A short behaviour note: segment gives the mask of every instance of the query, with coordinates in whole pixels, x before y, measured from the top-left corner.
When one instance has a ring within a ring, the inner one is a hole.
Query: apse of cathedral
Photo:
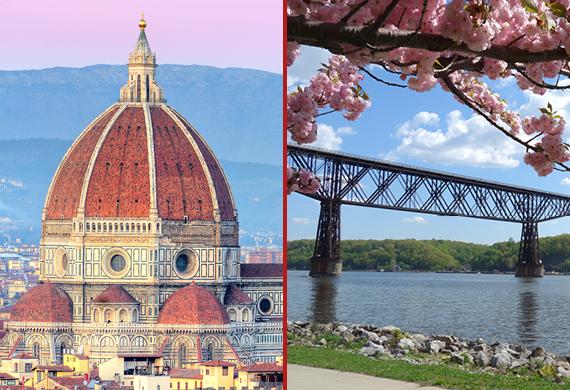
[[[117,356],[162,357],[165,366],[180,367],[187,363],[215,360],[249,363],[257,361],[273,362],[282,352],[282,265],[240,264],[238,215],[229,183],[218,160],[202,136],[181,114],[168,105],[156,78],[156,59],[145,34],[146,22],[141,19],[138,41],[129,57],[127,82],[120,90],[120,98],[87,126],[65,154],[52,180],[43,208],[40,262],[40,283],[24,293],[13,307],[5,328],[7,333],[0,343],[0,358],[23,353],[38,358],[40,364],[61,363],[64,352],[70,350],[87,355],[92,362],[101,363]]]

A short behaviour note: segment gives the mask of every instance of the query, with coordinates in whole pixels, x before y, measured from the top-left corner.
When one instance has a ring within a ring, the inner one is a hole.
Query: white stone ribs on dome
[[[233,210],[234,208],[234,216],[236,216],[237,218],[235,204],[232,190],[228,180],[225,173],[220,164],[215,154],[208,143],[200,133],[188,122],[186,118],[174,109],[170,107],[168,108],[175,114],[176,118],[185,124],[185,125],[193,130],[197,137],[199,137],[202,142],[213,157],[213,159],[218,167],[221,174],[224,179],[226,187],[229,193]],[[187,128],[183,127],[183,131],[188,134]]]
[[[45,213],[47,207],[52,193],[53,186],[59,174],[67,159],[73,150],[80,142],[85,135],[94,125],[96,123],[108,113],[116,107],[115,103],[101,113],[86,126],[84,130],[80,134],[77,139],[73,142],[67,150],[58,167],[56,172],[52,178],[52,180],[48,189],[47,195],[45,199],[44,206],[42,213],[42,221],[45,221],[46,218]]]
[[[127,107],[127,104],[122,104],[115,114],[113,116],[106,126],[97,143],[90,158],[89,164],[86,173],[85,178],[83,182],[81,194],[80,199],[78,206],[78,216],[83,217],[84,215],[87,191],[94,167],[101,148],[108,134],[117,120]]]
[[[179,119],[178,117],[168,105],[164,104],[161,106],[164,110],[173,120],[181,130],[194,149],[199,160],[203,171],[206,177],[210,191],[214,212],[214,216],[215,220],[219,222],[220,218],[220,213],[217,196],[216,190],[214,184],[210,171],[207,165],[204,157],[200,149],[193,138],[186,129],[183,123]]]
[[[154,138],[152,121],[150,112],[148,104],[144,103],[143,106],[146,127],[147,135],[147,144],[148,154],[147,152],[149,166],[150,194],[150,214],[151,218],[158,218],[157,201],[156,178],[155,158],[154,151]]]

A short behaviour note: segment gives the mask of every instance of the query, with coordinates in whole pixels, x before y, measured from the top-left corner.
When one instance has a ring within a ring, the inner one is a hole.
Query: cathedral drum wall
[[[163,93],[155,78],[156,63],[145,34],[146,23],[141,20],[139,37],[134,51],[130,54],[128,83],[120,90],[120,100],[95,118],[78,137],[62,159],[48,191],[42,216],[42,235],[40,245],[40,283],[26,292],[15,305],[6,327],[9,333],[0,340],[0,358],[22,352],[35,356],[43,364],[61,363],[64,351],[69,349],[86,354],[93,363],[101,364],[126,354],[138,354],[160,357],[166,366],[181,367],[186,363],[217,359],[239,362],[273,361],[282,354],[283,302],[281,265],[240,264],[239,229],[236,206],[227,180],[220,164],[204,139],[181,114],[165,104]]]

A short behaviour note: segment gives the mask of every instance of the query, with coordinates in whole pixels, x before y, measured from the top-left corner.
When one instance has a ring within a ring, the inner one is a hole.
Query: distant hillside
[[[41,139],[23,140],[0,141],[0,246],[10,239],[20,238],[29,243],[37,243],[40,235],[41,212],[48,187],[60,161],[71,142],[66,140]],[[241,229],[244,233],[241,241],[242,245],[250,245],[254,243],[253,236],[258,235],[271,236],[276,243],[280,243],[278,236],[282,229],[282,216],[281,167],[265,164],[236,162],[225,160],[221,161],[233,191],[237,204]]]
[[[282,152],[282,75],[256,70],[232,68],[223,69],[205,66],[189,65],[162,65],[157,68],[157,80],[162,87],[169,104],[183,114],[205,137],[219,157],[226,160],[280,165]],[[57,68],[21,71],[0,71],[0,139],[45,138],[74,139],[80,132],[97,114],[117,100],[120,87],[127,81],[127,67],[118,65],[97,65],[81,68]]]
[[[442,271],[448,270],[501,271],[512,271],[518,259],[519,244],[512,240],[505,242],[499,242],[492,245],[486,245],[444,240],[420,240],[406,239],[404,240],[343,240],[341,244],[341,256],[344,270],[388,270],[397,265],[403,270]],[[547,271],[570,272],[570,234],[540,238],[540,245],[541,257]],[[296,240],[288,243],[288,251],[287,256],[289,269],[309,269],[310,260],[313,250],[314,240]]]

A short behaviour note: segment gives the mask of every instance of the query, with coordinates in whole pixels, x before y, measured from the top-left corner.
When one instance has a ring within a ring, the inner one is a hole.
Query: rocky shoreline
[[[349,351],[376,359],[401,359],[413,364],[451,364],[462,367],[466,370],[477,372],[485,371],[499,373],[510,373],[518,375],[536,375],[557,380],[570,377],[570,357],[562,357],[546,351],[541,346],[530,350],[521,344],[501,343],[486,344],[483,339],[468,340],[450,335],[425,335],[408,333],[394,326],[379,327],[372,325],[358,325],[343,323],[332,323],[320,324],[303,321],[288,322],[288,345],[298,345],[322,348],[332,348]]]

